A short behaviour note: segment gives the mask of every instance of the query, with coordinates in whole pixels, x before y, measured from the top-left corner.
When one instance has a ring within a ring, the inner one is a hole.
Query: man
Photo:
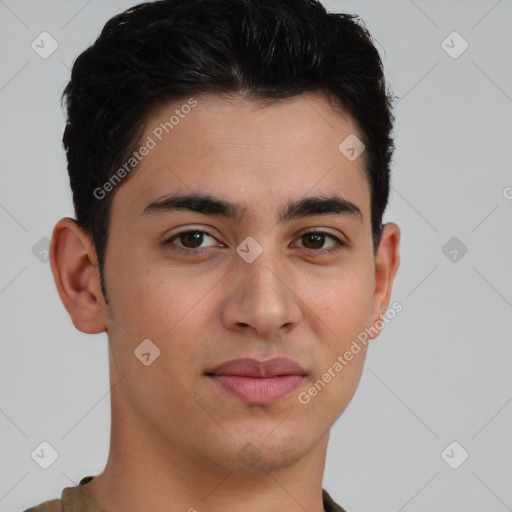
[[[97,41],[77,58],[65,94],[68,118],[63,138],[77,219],[62,218],[54,228],[51,246],[51,266],[59,295],[76,328],[85,333],[108,333],[112,416],[110,453],[104,471],[62,491],[61,499],[48,501],[29,511],[131,512],[208,511],[341,511],[321,485],[330,428],[346,408],[358,385],[369,339],[377,336],[388,306],[399,259],[400,230],[395,223],[381,224],[388,199],[392,119],[380,58],[368,32],[352,15],[328,14],[316,0],[164,0],[138,5],[108,21]]]

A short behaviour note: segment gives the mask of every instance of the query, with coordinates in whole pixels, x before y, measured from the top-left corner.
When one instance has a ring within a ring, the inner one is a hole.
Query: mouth
[[[227,361],[205,373],[205,375],[218,385],[225,392],[247,403],[254,404],[269,404],[277,402],[287,396],[303,382],[306,376],[305,370],[301,368],[299,364],[287,358],[277,357],[266,361],[260,361],[253,359],[235,359]]]

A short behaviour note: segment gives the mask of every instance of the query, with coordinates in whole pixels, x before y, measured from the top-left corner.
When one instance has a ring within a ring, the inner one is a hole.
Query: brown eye
[[[309,249],[321,249],[325,241],[325,235],[321,233],[309,233],[308,234],[304,234],[301,238],[305,247]]]
[[[176,250],[192,251],[195,249],[201,249],[214,246],[215,244],[208,246],[202,246],[202,245],[207,237],[215,241],[215,238],[206,232],[197,230],[188,230],[176,234],[164,242],[164,245],[174,245]],[[193,252],[199,252],[198,250]]]
[[[180,234],[178,237],[184,246],[188,248],[196,248],[200,246],[203,240],[204,234],[200,232],[196,231],[191,231]]]
[[[299,238],[301,241],[303,248],[310,250],[312,255],[318,255],[318,256],[330,254],[340,250],[347,245],[337,237],[327,232],[319,231],[311,231],[301,235]],[[325,247],[326,239],[330,239],[333,241],[329,246]]]

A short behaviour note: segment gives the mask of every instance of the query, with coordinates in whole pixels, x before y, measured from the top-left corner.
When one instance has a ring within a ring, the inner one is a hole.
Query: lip
[[[266,361],[261,361],[249,358],[229,360],[204,373],[225,391],[247,403],[256,404],[265,404],[274,403],[280,400],[297,388],[304,380],[306,372],[299,364],[285,357],[276,357]]]
[[[275,357],[265,361],[248,358],[234,359],[226,361],[206,372],[207,374],[252,377],[273,377],[289,375],[306,375],[305,370],[297,363],[285,357]]]

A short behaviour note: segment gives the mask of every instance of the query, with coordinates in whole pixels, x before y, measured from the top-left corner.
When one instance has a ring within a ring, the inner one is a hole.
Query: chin
[[[250,473],[277,471],[297,464],[302,458],[308,454],[319,439],[305,438],[304,433],[307,428],[296,434],[282,430],[278,435],[275,424],[272,429],[267,429],[263,432],[253,432],[249,435],[240,433],[229,439],[225,438],[223,443],[216,443],[210,446],[207,456],[213,464],[220,466],[229,471],[242,472],[252,472]]]

